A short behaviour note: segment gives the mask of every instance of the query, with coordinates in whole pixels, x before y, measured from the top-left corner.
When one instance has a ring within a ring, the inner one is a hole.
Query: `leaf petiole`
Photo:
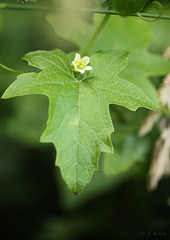
[[[22,74],[26,73],[27,72],[18,71],[10,68],[0,63],[0,67],[1,67],[11,72]]]

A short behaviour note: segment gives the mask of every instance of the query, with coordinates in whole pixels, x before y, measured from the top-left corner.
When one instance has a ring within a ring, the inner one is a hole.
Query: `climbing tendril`
[[[163,13],[163,7],[161,3],[157,1],[153,1],[152,4],[154,7],[160,9],[160,12],[158,16],[157,17],[153,19],[149,19],[142,16],[141,13],[137,12],[138,17],[145,21],[152,22],[156,21],[161,18],[161,17]]]

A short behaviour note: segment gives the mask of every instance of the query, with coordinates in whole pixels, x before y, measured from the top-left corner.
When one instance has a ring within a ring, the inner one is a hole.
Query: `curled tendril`
[[[154,7],[160,9],[160,13],[159,16],[153,19],[149,19],[142,16],[140,12],[137,12],[138,17],[145,21],[152,22],[156,21],[161,18],[161,17],[163,13],[163,7],[161,3],[157,1],[153,1],[152,4]]]

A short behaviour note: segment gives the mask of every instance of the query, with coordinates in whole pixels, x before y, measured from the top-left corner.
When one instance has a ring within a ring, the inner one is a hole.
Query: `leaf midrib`
[[[77,140],[76,149],[77,153],[75,167],[75,193],[77,192],[78,184],[78,166],[77,168],[78,162],[78,150],[79,138],[80,122],[80,83],[78,83],[78,118],[77,133]]]

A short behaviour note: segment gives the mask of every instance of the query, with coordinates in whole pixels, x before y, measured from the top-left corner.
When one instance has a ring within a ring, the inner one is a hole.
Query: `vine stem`
[[[90,40],[85,49],[83,53],[84,57],[86,55],[88,55],[88,53],[94,43],[99,35],[100,34],[107,23],[111,15],[107,14],[106,13],[103,19],[93,35]],[[110,0],[110,4],[109,5],[108,10],[112,10],[113,1],[111,0]]]
[[[101,32],[108,21],[111,15],[108,15],[106,14],[102,21],[93,35],[85,49],[83,53],[83,56],[88,55],[88,53],[95,41]]]
[[[34,11],[54,11],[54,8],[46,6],[40,6],[26,5],[10,4],[4,3],[0,3],[0,10],[19,10]]]
[[[18,10],[35,11],[45,11],[49,12],[51,11],[55,11],[55,9],[51,7],[45,6],[41,6],[25,5],[12,4],[0,3],[0,10]],[[75,8],[77,9],[73,9],[70,11],[81,12],[86,12],[100,14],[117,15],[121,15],[115,11],[111,10],[91,9],[93,8]],[[152,18],[158,18],[160,15],[158,14],[141,13],[139,14],[143,17]],[[160,19],[163,19],[170,20],[170,16],[166,15],[161,15],[161,16]],[[138,14],[134,13],[127,16],[135,17],[139,17]]]

